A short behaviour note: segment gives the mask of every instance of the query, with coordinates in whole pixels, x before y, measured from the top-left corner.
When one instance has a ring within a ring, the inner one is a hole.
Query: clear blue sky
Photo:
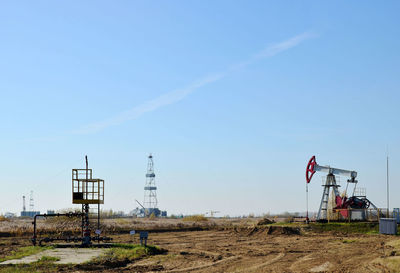
[[[71,207],[71,169],[83,167],[86,153],[95,175],[106,180],[105,208],[128,211],[135,207],[134,198],[142,201],[148,152],[154,153],[160,208],[171,213],[204,213],[209,210],[218,210],[224,215],[305,210],[305,169],[308,159],[315,154],[319,163],[359,171],[359,187],[366,187],[369,198],[380,207],[386,207],[385,176],[386,147],[388,146],[391,166],[391,207],[399,207],[399,167],[400,37],[399,1],[333,1],[130,1],[1,1],[0,6],[0,152],[1,183],[0,212],[20,212],[23,196],[34,190],[35,208],[41,210]],[[310,209],[317,210],[322,192],[320,176],[316,176],[310,184]]]

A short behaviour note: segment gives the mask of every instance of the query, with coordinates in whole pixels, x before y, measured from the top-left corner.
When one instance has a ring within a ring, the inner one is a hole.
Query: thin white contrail
[[[183,88],[174,90],[127,110],[107,119],[84,126],[77,130],[71,131],[72,134],[88,134],[100,131],[112,126],[118,125],[128,121],[136,119],[148,112],[154,111],[164,106],[172,104],[180,101],[193,92],[202,87],[215,82],[221,79],[231,73],[237,70],[242,69],[260,60],[272,57],[280,53],[296,46],[302,42],[315,36],[315,34],[308,32],[306,32],[279,43],[273,44],[267,47],[244,62],[238,63],[229,67],[223,71],[200,79]]]
[[[134,107],[117,115],[107,119],[87,125],[80,129],[70,133],[77,134],[86,134],[96,132],[104,129],[111,126],[118,125],[124,122],[135,119],[148,112],[154,111],[161,107],[172,104],[181,100],[194,91],[201,87],[214,82],[220,79],[226,75],[223,74],[215,74],[215,75],[207,77],[192,83],[192,84],[184,88],[175,90],[164,94],[156,98]]]

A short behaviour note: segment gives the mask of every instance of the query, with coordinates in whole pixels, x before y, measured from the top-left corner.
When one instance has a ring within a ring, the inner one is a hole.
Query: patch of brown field
[[[103,223],[103,229],[113,235],[114,242],[129,243],[139,243],[138,235],[132,236],[128,234],[129,230],[150,230],[148,244],[157,245],[169,252],[122,265],[114,269],[103,268],[103,272],[261,272],[400,272],[400,240],[392,236],[357,234],[347,234],[335,232],[317,232],[305,227],[300,228],[295,225],[258,225],[260,219],[209,219],[208,221],[186,222],[181,219],[105,219]],[[25,246],[30,244],[31,233],[26,233],[24,238],[20,237],[0,237],[0,257],[6,256],[21,246]],[[41,220],[39,229],[50,231],[61,227],[67,230],[75,223],[58,221],[48,222]],[[61,269],[66,272],[88,270],[71,266]],[[26,227],[25,224],[8,221],[7,225]],[[6,232],[3,226],[0,222],[0,232]]]
[[[176,233],[162,233],[150,234],[150,243],[168,249],[168,254],[155,256],[149,258],[127,266],[124,270],[129,270],[136,267],[151,268],[158,266],[160,272],[390,272],[386,262],[373,262],[376,258],[390,256],[389,245],[386,246],[385,255],[381,245],[391,241],[394,237],[379,235],[346,235],[336,236],[331,233],[323,234],[309,233],[295,234],[298,232],[288,232],[284,229],[275,229],[274,234],[268,234],[268,228],[250,229],[239,230],[186,232]],[[137,240],[125,235],[117,236],[120,241],[128,240],[133,241]]]
[[[148,243],[168,250],[168,253],[154,256],[127,264],[113,269],[107,268],[101,269],[105,272],[395,272],[400,270],[400,241],[392,236],[358,234],[338,235],[332,233],[316,233],[304,230],[299,233],[296,227],[236,225],[235,228],[205,230],[200,231],[164,232],[150,232]],[[11,251],[20,246],[30,244],[27,239],[0,238],[1,250],[0,255],[5,256]],[[138,235],[132,236],[124,234],[113,236],[115,242],[130,243],[139,243]],[[82,271],[82,268],[66,267],[64,271]]]

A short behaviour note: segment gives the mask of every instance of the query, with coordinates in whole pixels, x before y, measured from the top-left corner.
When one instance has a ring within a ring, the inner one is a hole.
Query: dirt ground
[[[400,272],[400,268],[393,270],[393,265],[389,268],[385,263],[390,259],[400,260],[400,251],[393,247],[393,241],[400,243],[400,239],[395,236],[356,234],[345,234],[330,232],[319,232],[303,230],[299,233],[297,229],[287,229],[280,227],[249,228],[241,228],[215,229],[200,231],[184,231],[150,232],[148,244],[155,245],[167,250],[166,254],[156,255],[130,263],[124,267],[114,268],[104,268],[104,272]],[[4,257],[21,246],[30,245],[29,238],[22,238],[0,237],[0,257]],[[138,243],[137,233],[134,238],[128,234],[113,235],[114,242],[129,243]]]
[[[169,254],[154,256],[127,266],[124,270],[129,271],[140,271],[144,272],[153,270],[164,272],[390,272],[387,268],[374,260],[385,255],[390,255],[391,249],[383,246],[394,237],[377,235],[353,235],[339,236],[330,234],[284,235],[267,234],[264,229],[255,233],[231,231],[211,231],[166,233],[152,234],[150,243],[167,249]],[[126,236],[120,236],[119,240],[124,240]]]

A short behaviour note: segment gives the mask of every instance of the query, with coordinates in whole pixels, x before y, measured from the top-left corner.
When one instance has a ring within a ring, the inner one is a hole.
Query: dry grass
[[[400,239],[396,239],[396,240],[391,241],[388,243],[386,244],[389,246],[393,247],[396,251],[400,251]]]
[[[386,264],[385,264],[389,269],[392,272],[400,272],[400,257],[398,256],[394,256],[396,257],[388,257],[386,260]]]
[[[371,263],[374,264],[379,264],[385,266],[389,271],[387,272],[400,272],[400,256],[389,256],[391,257],[378,258],[372,261]]]
[[[124,225],[128,225],[132,224],[132,221],[130,221],[127,219],[122,218],[118,218],[114,220],[116,224],[123,226]]]
[[[102,235],[108,235],[129,233],[130,230],[166,231],[179,230],[190,230],[221,229],[231,228],[235,226],[252,226],[256,225],[260,218],[233,218],[229,219],[207,218],[203,215],[195,215],[184,218],[175,219],[167,218],[157,218],[153,219],[145,218],[131,218],[131,217],[111,219],[102,219],[101,226]],[[81,230],[81,225],[80,218],[54,217],[45,219],[41,218],[37,220],[37,228],[39,236],[72,236],[79,235]],[[33,231],[32,219],[15,218],[0,222],[0,236],[6,237],[11,236],[31,236]],[[92,220],[92,230],[97,229],[96,225],[97,221]]]
[[[400,272],[400,239],[396,239],[385,244],[387,245],[382,245],[382,250],[384,254],[385,255],[380,258],[378,258],[372,261],[373,264],[380,264],[388,268],[390,273],[391,272]]]
[[[190,215],[192,216],[187,216],[183,218],[183,221],[188,222],[188,221],[195,222],[204,222],[208,221],[208,217],[207,219],[204,215]]]

